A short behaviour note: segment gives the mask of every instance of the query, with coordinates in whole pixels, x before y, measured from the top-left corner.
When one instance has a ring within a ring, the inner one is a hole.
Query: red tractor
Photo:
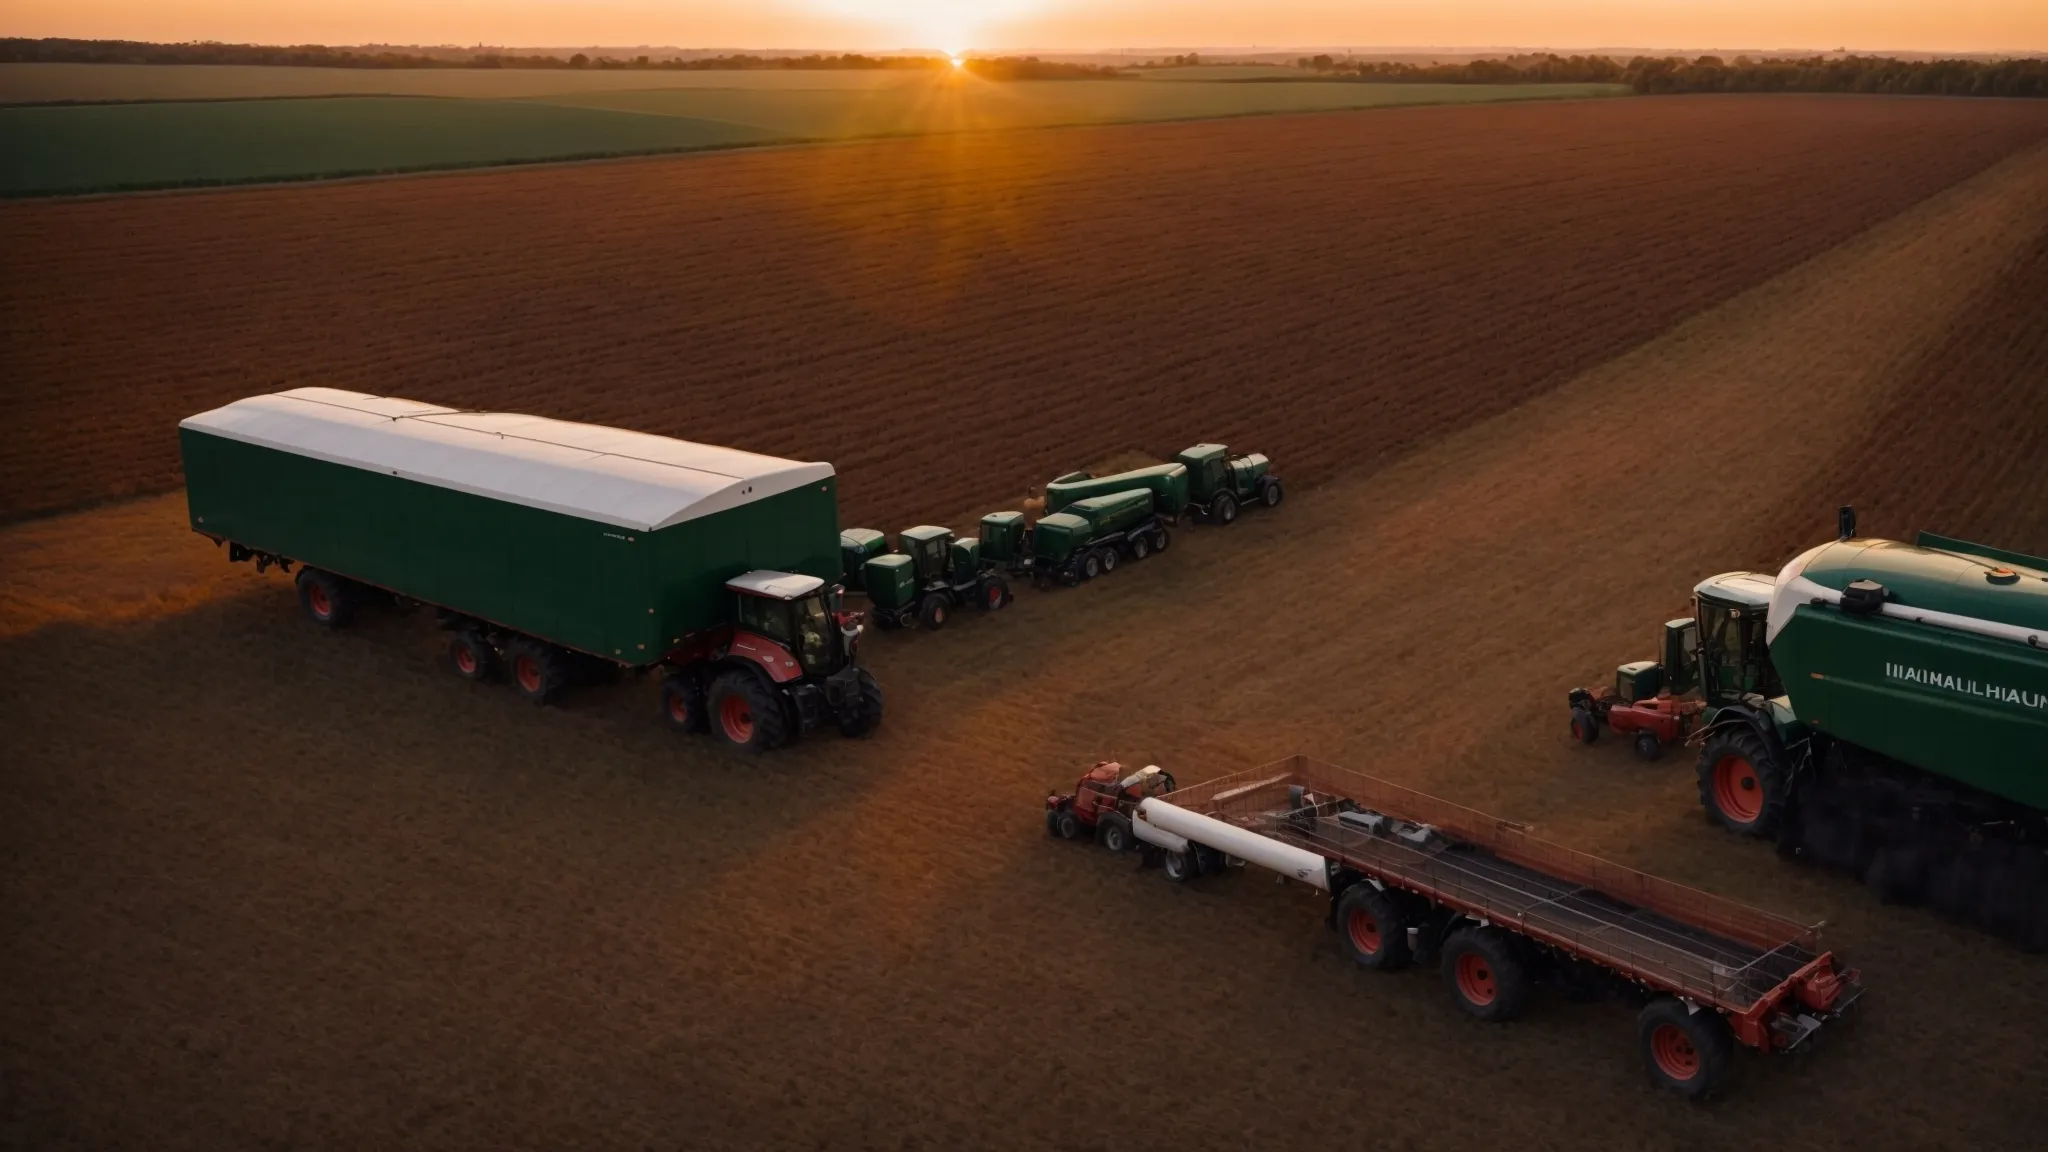
[[[1660,757],[1666,745],[1683,742],[1691,734],[1705,702],[1676,696],[1663,681],[1664,666],[1651,662],[1639,662],[1618,668],[1615,689],[1573,688],[1569,694],[1572,735],[1580,742],[1590,744],[1597,740],[1603,723],[1621,735],[1633,734],[1633,749],[1639,758],[1652,761]]]
[[[1106,761],[1095,764],[1077,783],[1072,793],[1047,795],[1046,826],[1049,834],[1070,841],[1088,833],[1112,852],[1128,852],[1136,843],[1131,824],[1131,812],[1142,799],[1172,792],[1176,785],[1171,774],[1153,765],[1125,775],[1121,763]]]

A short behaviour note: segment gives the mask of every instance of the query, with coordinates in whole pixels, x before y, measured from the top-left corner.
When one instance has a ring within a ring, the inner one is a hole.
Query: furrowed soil
[[[1552,389],[1704,308],[1780,273],[2048,134],[2041,102],[1758,97],[1602,101],[955,136],[851,146],[295,188],[0,205],[0,243],[11,272],[0,284],[0,360],[16,447],[0,463],[0,520],[177,486],[176,420],[250,393],[315,384],[606,423],[837,464],[848,516],[892,528],[992,499],[1007,503],[1077,461],[1210,439],[1261,446],[1305,483],[1353,474]]]
[[[0,1144],[48,1147],[1426,1147],[1635,1148],[2032,1147],[2048,1110],[2026,1071],[2048,1058],[2043,962],[1705,825],[1685,757],[1642,765],[1615,741],[1580,748],[1565,733],[1563,691],[1645,654],[1701,576],[1778,562],[1831,532],[1834,504],[1857,501],[1873,534],[1926,528],[2046,551],[2048,153],[1993,104],[1935,134],[1948,144],[2011,136],[1908,198],[1880,171],[1838,194],[1911,200],[1823,238],[1778,233],[1771,211],[1739,225],[1692,185],[1715,174],[1643,165],[1607,217],[1698,230],[1643,257],[1629,300],[1556,248],[1557,278],[1435,280],[1430,301],[1477,320],[1432,387],[1400,387],[1411,330],[1348,348],[1352,382],[1325,398],[1317,353],[1264,334],[1300,286],[1265,264],[1247,278],[1219,265],[1179,285],[1188,339],[1204,346],[1237,314],[1241,353],[1284,404],[1253,410],[1205,392],[1192,411],[1126,403],[1134,378],[1018,370],[1065,405],[993,406],[979,420],[874,398],[816,409],[845,423],[844,485],[891,526],[1003,500],[1002,444],[1030,428],[1054,468],[1218,434],[1273,452],[1295,486],[1286,505],[1177,535],[1175,549],[1076,590],[1024,595],[1006,614],[870,642],[891,714],[872,740],[820,739],[744,764],[661,729],[650,684],[594,689],[546,712],[449,676],[425,619],[372,614],[350,633],[313,634],[281,577],[231,567],[188,531],[175,494],[0,529],[0,650],[17,673],[0,696],[0,913]],[[1798,1058],[1744,1059],[1735,1098],[1709,1110],[1665,1099],[1643,1084],[1628,1009],[1540,997],[1524,1021],[1496,1028],[1463,1018],[1434,972],[1360,973],[1339,956],[1316,895],[1249,871],[1180,888],[1096,848],[1047,840],[1041,798],[1105,755],[1201,779],[1300,751],[1520,820],[1560,842],[1811,921],[1871,987],[1857,1016]],[[1901,132],[1957,102],[1639,101],[1652,154],[1683,126],[1747,159],[1802,119],[1841,124],[1890,108]],[[1407,306],[1373,251],[1341,251],[1298,270],[1330,291],[1351,284],[1361,325]],[[1451,211],[1500,173],[1475,137],[1463,175],[1350,186],[1358,219],[1427,183]],[[867,360],[808,340],[761,350],[761,382],[797,373],[828,398]],[[1406,269],[1464,268],[1479,218],[1454,228],[1412,202]],[[1549,140],[1520,160],[1580,189],[1631,153]],[[1653,325],[1648,317],[1697,272],[1754,256],[1735,228],[1777,254]],[[1505,342],[1527,359],[1622,319],[1574,360],[1463,375]],[[1251,236],[1214,239],[1240,259],[1295,244],[1295,217],[1247,214]],[[959,390],[974,394],[1006,329],[960,333]],[[1558,107],[1501,131],[1499,154],[1586,110]],[[1871,126],[1863,146],[1908,171],[1926,160]],[[1053,364],[1084,356],[1112,318],[1043,349]],[[1163,230],[1104,259],[1118,273],[1168,244]],[[585,318],[625,332],[618,293],[593,296]],[[855,471],[848,454],[897,426],[890,453]],[[594,381],[563,403],[627,405]],[[576,257],[639,267],[638,247]],[[1323,120],[1338,155],[1358,121]],[[880,306],[849,281],[842,307]],[[621,180],[631,165],[566,175]],[[575,337],[567,322],[522,346]]]

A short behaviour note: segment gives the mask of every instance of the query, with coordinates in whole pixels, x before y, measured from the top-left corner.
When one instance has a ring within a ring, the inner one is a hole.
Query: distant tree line
[[[680,71],[932,69],[952,66],[948,57],[870,56],[859,54],[784,56],[733,55],[654,58],[644,54],[622,59],[576,53],[568,57],[487,50],[464,55],[443,49],[427,52],[337,48],[318,45],[274,46],[201,42],[172,44],[120,41],[0,38],[0,63],[102,63],[170,65],[195,64],[398,69],[402,68],[660,70]],[[970,58],[966,66],[973,73],[993,79],[1059,79],[1108,78],[1119,74],[1116,68],[1044,62],[1035,57]]]
[[[1753,60],[1746,57],[1636,57],[1626,62],[1603,56],[1562,56],[1544,53],[1458,63],[1422,64],[1350,60],[1323,55],[1298,58],[1297,67],[1327,76],[1373,81],[1484,84],[1519,83],[1622,83],[1643,94],[1710,92],[1826,92],[1984,96],[2048,97],[2048,60],[2033,58],[1994,60],[1951,59],[1918,61],[1856,56]]]

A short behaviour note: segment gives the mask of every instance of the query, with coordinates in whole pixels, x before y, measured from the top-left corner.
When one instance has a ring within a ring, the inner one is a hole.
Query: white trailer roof
[[[182,428],[632,529],[650,532],[832,478],[831,464],[799,462],[637,432],[508,413],[474,412],[315,386],[247,398],[181,421]]]

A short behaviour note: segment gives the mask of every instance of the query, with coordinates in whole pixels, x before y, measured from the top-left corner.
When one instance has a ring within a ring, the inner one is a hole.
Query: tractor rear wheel
[[[355,586],[346,579],[315,568],[303,567],[296,578],[297,589],[302,608],[316,625],[331,630],[346,628],[352,621],[357,605]]]
[[[860,698],[853,713],[839,717],[839,729],[842,735],[849,738],[860,738],[870,735],[881,723],[884,711],[884,696],[880,684],[865,668],[856,671],[860,689]]]
[[[1394,971],[1408,966],[1412,959],[1408,938],[1408,920],[1399,906],[1387,893],[1364,881],[1358,881],[1345,890],[1336,905],[1335,923],[1342,949],[1358,966],[1385,971]]]
[[[1074,840],[1080,837],[1082,828],[1077,816],[1070,806],[1062,806],[1053,813],[1051,824],[1054,833],[1063,840]]]
[[[1121,854],[1129,850],[1134,841],[1130,820],[1118,813],[1112,813],[1098,822],[1097,837],[1102,846],[1112,853]]]
[[[1490,1022],[1506,1022],[1519,1016],[1526,1006],[1531,979],[1515,949],[1513,939],[1499,928],[1460,928],[1442,945],[1441,960],[1444,977],[1462,1008],[1475,1017]]]
[[[1701,801],[1709,818],[1735,833],[1750,837],[1765,837],[1776,833],[1784,809],[1784,773],[1762,735],[1744,723],[1718,729],[1704,744],[1696,770]]]
[[[1222,526],[1228,526],[1238,517],[1238,502],[1233,494],[1227,492],[1217,493],[1210,506],[1210,520]]]
[[[1574,738],[1579,742],[1591,745],[1599,739],[1600,721],[1591,711],[1583,708],[1572,708],[1571,731]]]
[[[673,673],[663,679],[660,692],[663,714],[669,726],[681,732],[698,733],[708,731],[709,727],[705,689],[701,681],[695,677]]]
[[[742,669],[722,673],[712,684],[707,697],[708,713],[712,732],[728,747],[745,754],[757,754],[768,751],[786,742],[789,735],[789,721],[780,699],[755,673]]]
[[[1642,730],[1637,732],[1633,742],[1633,750],[1638,758],[1645,761],[1655,761],[1661,757],[1663,750],[1663,743],[1654,731]]]
[[[1734,1064],[1733,1039],[1725,1022],[1713,1010],[1693,1010],[1676,998],[1666,996],[1653,1001],[1639,1015],[1637,1028],[1639,1046],[1651,1083],[1692,1100],[1707,1100],[1723,1090]]]
[[[921,603],[918,616],[919,625],[926,630],[935,631],[944,627],[950,615],[949,599],[944,593],[934,592],[926,595]]]
[[[505,663],[510,672],[513,686],[522,697],[537,705],[545,705],[556,699],[569,682],[568,665],[559,651],[539,641],[521,637],[508,643],[505,648]]]
[[[497,677],[499,661],[497,651],[475,631],[465,630],[454,633],[449,646],[450,666],[459,677],[474,682],[487,682]]]

